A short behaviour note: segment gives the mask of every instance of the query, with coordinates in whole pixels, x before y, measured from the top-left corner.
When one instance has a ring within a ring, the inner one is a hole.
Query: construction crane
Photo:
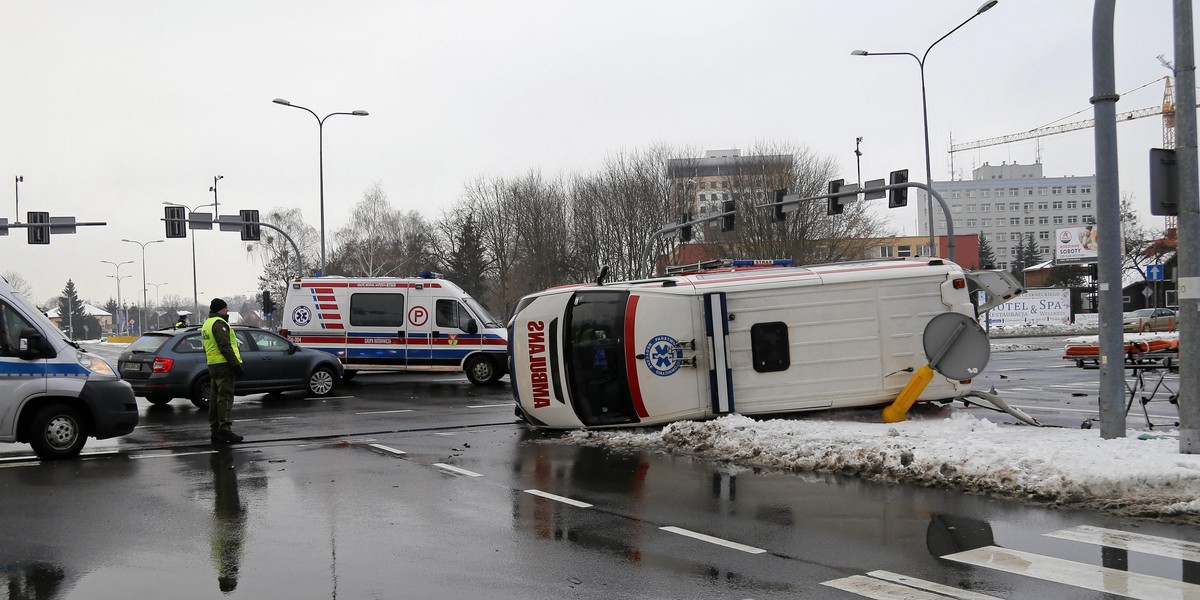
[[[1163,149],[1175,149],[1176,110],[1171,76],[1163,76],[1164,92],[1162,105],[1116,114],[1117,123],[1162,114],[1163,138]],[[955,152],[975,149],[1064,133],[1094,127],[1095,119],[1088,119],[1083,121],[1038,128],[1018,133],[959,144],[952,144],[950,148],[951,162]],[[1160,54],[1158,59],[1162,65],[1173,72],[1175,67]],[[1176,228],[1176,218],[1169,215],[1166,219],[1166,229]]]

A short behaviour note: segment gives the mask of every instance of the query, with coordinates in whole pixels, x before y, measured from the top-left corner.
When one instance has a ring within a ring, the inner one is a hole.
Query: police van
[[[745,415],[880,405],[898,400],[911,381],[930,366],[923,339],[931,322],[945,313],[960,313],[951,318],[977,327],[975,314],[1024,291],[1009,274],[996,271],[966,272],[954,262],[933,258],[902,258],[800,267],[752,261],[700,266],[694,271],[643,280],[559,287],[523,297],[510,321],[512,382],[519,415],[535,426],[557,428],[643,426],[736,413]],[[953,379],[939,373],[913,396],[914,402],[962,398],[971,391],[969,378]],[[988,302],[974,306],[968,279],[988,292]]]
[[[313,278],[295,278],[290,284],[285,301],[281,334],[298,345],[331,353],[343,363],[347,381],[358,371],[397,370],[462,369],[472,383],[479,385],[494,383],[506,373],[507,333],[502,323],[458,286],[435,273],[423,272],[416,278],[354,278],[330,276]]]
[[[44,459],[68,458],[79,454],[89,436],[102,439],[124,435],[133,431],[138,421],[138,410],[132,387],[118,376],[110,364],[64,337],[49,319],[18,294],[0,277],[0,442],[29,443],[37,455]]]

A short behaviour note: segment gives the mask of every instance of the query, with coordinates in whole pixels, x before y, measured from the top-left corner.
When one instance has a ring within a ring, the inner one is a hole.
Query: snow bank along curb
[[[580,431],[567,434],[566,439],[577,443],[690,454],[750,466],[843,473],[880,481],[903,482],[1081,507],[1103,509],[1121,514],[1146,517],[1173,516],[1190,520],[1200,517],[1200,456],[1179,454],[1177,438],[1162,438],[1102,440],[1096,431],[1002,426],[957,410],[949,418],[889,424],[820,420],[781,420],[757,421],[738,415],[702,422],[677,422],[657,431]]]

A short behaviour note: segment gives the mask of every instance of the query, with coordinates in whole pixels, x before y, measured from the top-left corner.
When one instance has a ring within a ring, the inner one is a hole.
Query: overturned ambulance
[[[795,267],[768,261],[726,261],[716,267],[643,280],[559,287],[522,298],[509,325],[509,361],[518,413],[533,425],[552,428],[643,426],[736,413],[749,415],[879,405],[893,402],[916,372],[929,364],[922,338],[930,321],[944,313],[959,313],[973,320],[978,312],[1018,295],[1023,290],[1008,274],[994,271],[966,272],[954,262],[936,258],[904,258]],[[970,393],[970,380],[936,375],[921,390],[915,401],[950,400]],[[985,288],[990,301],[975,307],[970,290]]]

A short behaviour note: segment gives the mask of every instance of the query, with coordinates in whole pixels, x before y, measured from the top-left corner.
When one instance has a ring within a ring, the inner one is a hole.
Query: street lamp
[[[222,179],[223,179],[223,175],[216,175],[213,179],[213,185],[208,189],[213,193],[214,197],[214,201],[211,205],[214,206],[214,213],[219,215],[219,207],[217,195],[217,182]]]
[[[197,277],[196,272],[195,238],[193,234],[191,237],[192,255],[193,285],[193,300],[194,304],[193,309],[193,314],[199,314]],[[187,210],[186,218],[190,221],[193,213],[196,209],[212,206],[214,207],[214,213],[217,211],[215,198],[216,194],[214,188],[214,203],[205,204],[194,207],[189,207],[177,203],[169,202],[163,202],[164,205],[173,206],[180,206]]]
[[[114,318],[119,318],[122,320],[118,325],[118,332],[123,330],[126,318],[120,317],[120,310],[123,305],[121,299],[121,289],[120,284],[122,279],[131,276],[129,275],[121,276],[119,271],[121,266],[125,264],[131,264],[135,261],[123,261],[119,263],[111,261],[106,261],[102,260],[100,262],[112,265],[116,268],[116,275],[108,275],[107,277],[116,279],[117,285],[117,311],[118,315]]]
[[[158,314],[161,308],[160,286],[164,285],[168,285],[168,283],[150,283],[146,285],[154,286],[156,289],[156,308],[158,309],[155,314],[156,316],[156,327],[161,329],[161,315]]]
[[[272,101],[281,105],[305,110],[314,116],[318,122],[319,132],[319,167],[320,189],[320,232],[321,246],[320,273],[324,274],[326,259],[325,228],[323,182],[323,125],[325,120],[335,115],[368,116],[368,112],[364,110],[356,110],[349,112],[335,112],[328,114],[324,117],[320,117],[310,109],[299,105],[295,105],[282,98],[277,98]]]
[[[143,286],[143,304],[139,311],[139,331],[144,332],[145,323],[144,314],[147,303],[147,288],[145,266],[145,247],[150,244],[155,243],[161,243],[165,240],[155,240],[144,242],[122,238],[122,242],[134,243],[140,246],[142,251],[142,264]]]
[[[859,56],[909,56],[915,59],[919,66],[921,81],[922,103],[922,112],[924,128],[925,159],[926,173],[926,184],[932,188],[928,119],[924,68],[925,62],[930,50],[937,44],[978,16],[996,5],[999,0],[986,0],[976,11],[973,15],[939,38],[929,46],[921,57],[909,52],[870,52],[860,49],[853,50],[850,55]],[[931,251],[936,256],[938,251],[935,240],[933,218],[933,198],[931,193],[926,192],[929,236],[929,243]]]

